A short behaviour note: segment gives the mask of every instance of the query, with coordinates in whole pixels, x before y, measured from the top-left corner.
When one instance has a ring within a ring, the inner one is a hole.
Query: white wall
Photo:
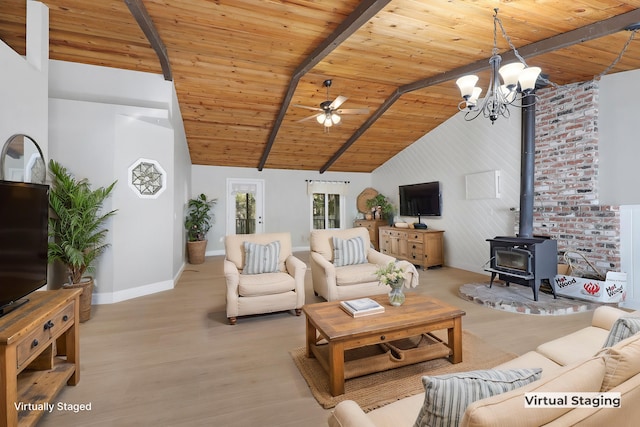
[[[174,140],[173,148],[174,152],[173,162],[174,180],[173,197],[174,195],[173,206],[172,228],[173,232],[173,265],[172,270],[174,274],[174,279],[177,279],[185,264],[186,250],[186,234],[184,230],[184,220],[186,208],[186,204],[191,195],[191,160],[181,115],[175,87],[173,87],[172,94],[171,113],[170,120],[172,124]]]
[[[627,273],[627,286],[626,299],[623,306],[636,310],[640,310],[640,276],[640,236],[640,205],[625,205],[621,207],[621,263],[622,271]]]
[[[371,175],[367,173],[349,173],[327,172],[322,174],[312,171],[264,169],[262,171],[252,168],[222,167],[196,165],[192,166],[192,195],[205,194],[210,198],[217,198],[218,202],[212,211],[216,217],[215,223],[208,235],[207,255],[224,254],[224,246],[221,238],[228,233],[224,218],[226,210],[226,178],[242,178],[261,179],[265,181],[265,232],[290,231],[292,238],[292,245],[297,250],[308,248],[311,219],[310,203],[305,180],[350,181],[348,194],[346,198],[346,227],[350,227],[358,216],[356,204],[356,199],[359,193],[371,185]]]
[[[28,1],[27,6],[27,27],[29,33],[27,37],[27,54],[25,59],[0,40],[0,107],[0,148],[12,135],[20,133],[28,135],[38,143],[46,160],[48,153],[48,106],[47,102],[48,90],[48,8],[38,2]]]
[[[393,196],[394,204],[398,205],[398,185],[435,181],[441,181],[443,209],[441,217],[422,217],[422,222],[435,229],[444,230],[445,264],[470,271],[483,272],[482,266],[488,261],[489,249],[486,239],[501,235],[514,235],[514,214],[510,209],[519,207],[520,163],[520,111],[514,108],[509,119],[500,118],[492,126],[490,120],[481,117],[466,123],[463,113],[457,114],[391,159],[373,172],[372,186],[385,195]],[[499,169],[501,173],[501,198],[466,200],[464,175]],[[403,218],[409,223],[416,222],[417,218]]]
[[[638,118],[640,114],[640,105],[634,101],[640,94],[640,69],[627,72],[618,73],[602,77],[600,84],[599,107],[599,195],[601,204],[610,205],[621,205],[620,253],[622,271],[627,272],[627,307],[640,309],[640,263],[638,255],[640,248],[637,238],[640,234],[640,188],[637,184],[640,180],[640,175],[638,171],[637,160],[640,156],[640,144],[638,144]]]
[[[638,117],[640,117],[640,104],[636,101],[640,96],[640,69],[628,72],[618,73],[603,77],[600,83],[599,106],[599,187],[600,203],[606,205],[627,205],[640,204],[640,191],[637,161],[640,157],[640,145],[638,141]]]
[[[112,197],[105,203],[105,209],[118,209],[117,214],[109,220],[107,240],[112,246],[101,256],[96,265],[97,288],[94,297],[95,303],[114,302],[171,288],[184,266],[184,233],[182,221],[190,183],[190,163],[181,119],[172,82],[165,81],[158,75],[54,61],[50,65],[50,156],[81,178],[88,178],[94,187],[109,185],[112,181],[118,181]],[[167,173],[167,189],[155,199],[139,198],[128,185],[128,168],[140,158],[156,160]]]

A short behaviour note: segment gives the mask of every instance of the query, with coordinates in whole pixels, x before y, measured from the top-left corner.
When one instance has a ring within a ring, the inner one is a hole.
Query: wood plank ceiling
[[[640,21],[640,0],[402,0],[380,1],[334,0],[99,0],[42,0],[50,9],[50,59],[150,72],[173,76],[193,164],[246,167],[331,171],[370,172],[458,112],[459,92],[454,82],[460,71],[481,67],[479,85],[486,89],[488,82],[488,62],[493,44],[493,9],[499,6],[499,16],[514,45],[526,56],[528,65],[540,66],[554,84],[563,84],[592,80],[614,61],[632,33],[623,28]],[[327,132],[314,120],[298,122],[314,112],[294,105],[317,106],[327,98],[322,82],[331,78],[330,100],[341,94],[348,98],[342,108],[369,108],[369,114],[342,116],[342,122]],[[21,54],[25,52],[25,0],[4,0],[0,17],[0,38]],[[147,14],[168,59],[170,70],[163,70],[159,57],[128,6],[141,7]],[[610,73],[640,68],[640,40],[634,40]],[[498,32],[498,49],[508,57],[508,44]],[[565,48],[561,42],[579,28]],[[353,34],[336,34],[353,27]],[[624,16],[611,25],[611,17]],[[358,21],[368,11],[372,17]]]

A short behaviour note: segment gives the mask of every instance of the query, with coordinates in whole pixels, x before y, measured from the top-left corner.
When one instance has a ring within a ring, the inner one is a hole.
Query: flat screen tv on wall
[[[48,210],[48,185],[4,181],[0,180],[0,317],[26,301],[25,296],[47,284]]]
[[[442,210],[441,186],[439,181],[432,182],[399,186],[400,216],[441,216]]]

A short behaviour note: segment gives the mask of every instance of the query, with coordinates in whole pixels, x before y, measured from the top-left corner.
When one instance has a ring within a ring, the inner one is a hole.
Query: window
[[[341,196],[338,194],[314,193],[312,210],[313,214],[313,229],[336,229],[341,228],[341,204],[340,202]]]
[[[339,229],[343,227],[345,215],[345,198],[347,182],[341,181],[307,181],[307,191],[310,197],[311,211],[311,230],[326,229]]]
[[[264,232],[264,219],[263,215],[264,209],[264,180],[247,179],[239,178],[227,178],[227,190],[226,229],[228,234],[251,234]]]
[[[254,193],[238,193],[235,195],[236,209],[236,221],[235,234],[252,234],[256,232],[256,214],[255,209],[256,205]]]

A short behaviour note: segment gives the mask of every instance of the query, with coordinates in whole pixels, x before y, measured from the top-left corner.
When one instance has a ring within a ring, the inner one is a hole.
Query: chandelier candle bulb
[[[520,84],[522,91],[529,91],[534,89],[536,84],[537,79],[542,69],[538,67],[528,67],[523,70],[520,74],[518,80]]]
[[[473,106],[477,105],[478,100],[482,91],[482,88],[476,87],[474,87],[470,98],[466,101],[469,108],[473,107]]]
[[[500,88],[501,93],[504,98],[508,103],[512,103],[515,100],[516,96],[516,91],[512,89],[510,90],[507,85],[501,85]]]
[[[504,66],[499,69],[499,73],[503,80],[504,84],[510,91],[514,89],[517,85],[520,74],[525,67],[522,63],[517,62],[515,63],[511,63]]]
[[[462,97],[466,99],[472,97],[473,92],[475,88],[475,85],[478,80],[478,77],[474,75],[469,75],[458,78],[456,82],[461,92]]]

